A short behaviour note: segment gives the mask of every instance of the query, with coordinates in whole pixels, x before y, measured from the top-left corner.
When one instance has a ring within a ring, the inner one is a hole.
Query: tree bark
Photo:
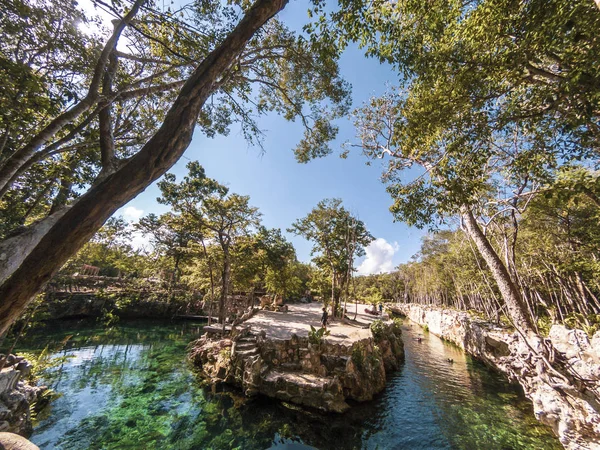
[[[212,311],[214,299],[214,280],[212,262],[208,254],[206,247],[205,242],[203,237],[200,238],[203,250],[204,255],[209,269],[210,283],[211,292],[210,297],[210,303],[208,317],[208,325],[211,325],[212,321]]]
[[[335,318],[335,272],[334,267],[332,262],[331,267],[332,272],[331,277],[332,277],[331,290],[331,312],[332,310],[331,317],[332,319]]]
[[[461,210],[461,217],[463,221],[467,232],[473,241],[488,266],[504,300],[508,311],[515,327],[528,334],[535,333],[535,329],[519,292],[510,277],[507,269],[487,238],[483,233],[476,220],[470,208],[464,206]]]
[[[217,87],[220,78],[235,61],[249,40],[262,25],[286,6],[287,0],[257,0],[237,26],[217,48],[209,54],[188,79],[166,116],[164,122],[156,133],[137,154],[128,160],[116,170],[100,180],[73,204],[57,212],[31,227],[26,237],[7,240],[0,245],[0,335],[2,335],[27,306],[33,297],[69,258],[79,250],[114,212],[140,193],[154,181],[164,174],[182,155],[191,141],[197,117],[205,102]]]
[[[230,259],[229,249],[228,245],[222,244],[223,254],[223,263],[222,282],[222,286],[220,298],[219,303],[219,321],[223,326],[223,330],[225,325],[225,306],[228,294],[229,283],[230,275],[230,268],[231,264]]]

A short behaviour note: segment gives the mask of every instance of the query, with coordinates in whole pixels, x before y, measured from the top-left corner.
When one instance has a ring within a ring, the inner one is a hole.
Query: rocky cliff
[[[400,327],[393,322],[376,322],[371,327],[371,337],[345,342],[328,341],[326,337],[321,338],[293,336],[289,339],[266,338],[265,333],[252,334],[251,329],[227,339],[213,338],[207,334],[193,344],[190,358],[205,377],[214,382],[223,382],[240,387],[247,395],[259,394],[326,411],[343,412],[350,407],[346,400],[366,401],[385,388],[387,374],[398,368],[404,355]]]
[[[553,371],[541,355],[546,353],[534,348],[518,334],[477,319],[465,312],[415,304],[399,304],[392,310],[423,326],[427,326],[430,332],[457,345],[469,353],[507,376],[509,380],[522,386],[526,396],[532,400],[536,417],[542,422],[550,426],[566,449],[600,449],[600,405],[597,400],[600,383],[600,331],[590,340],[582,330],[570,330],[560,325],[553,325],[548,340],[540,339],[540,345],[550,342],[555,350],[561,353],[560,357],[592,389],[585,389],[568,383],[562,374]]]

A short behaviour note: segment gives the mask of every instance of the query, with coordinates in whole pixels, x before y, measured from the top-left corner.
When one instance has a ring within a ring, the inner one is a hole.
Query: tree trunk
[[[208,325],[211,325],[212,321],[212,314],[214,298],[214,280],[212,262],[209,258],[206,247],[205,243],[204,238],[201,238],[201,242],[203,249],[204,255],[206,259],[209,269],[210,283],[211,291],[209,311],[208,318]]]
[[[502,261],[480,228],[471,210],[466,206],[461,209],[461,217],[464,222],[467,232],[473,241],[489,268],[503,298],[510,316],[515,327],[526,333],[535,333],[535,329],[531,321],[525,305],[518,290],[512,281],[507,270]]]
[[[219,321],[224,327],[225,323],[225,306],[227,298],[228,292],[229,283],[230,275],[230,259],[229,250],[228,246],[223,246],[223,257],[224,255],[223,263],[222,282],[222,286],[220,298],[219,303]]]
[[[82,247],[114,212],[136,196],[168,170],[177,162],[190,143],[198,115],[205,102],[217,87],[221,77],[234,62],[249,40],[260,27],[284,7],[288,0],[257,0],[237,26],[217,48],[209,54],[188,79],[166,116],[162,126],[137,154],[125,161],[118,169],[99,180],[82,196],[72,204],[34,225],[22,235],[7,240],[0,245],[0,336],[4,333],[25,308],[33,297],[70,257]]]
[[[335,273],[334,268],[332,263],[332,269],[331,267],[332,272],[331,277],[332,277],[331,290],[331,305],[332,311],[331,315],[332,319],[335,318]]]

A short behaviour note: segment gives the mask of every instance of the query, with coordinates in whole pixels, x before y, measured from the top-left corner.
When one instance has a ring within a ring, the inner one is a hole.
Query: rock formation
[[[0,354],[0,361],[5,360],[4,367],[0,372],[0,432],[9,432],[24,435],[28,435],[32,432],[32,428],[30,414],[30,407],[39,397],[41,393],[47,389],[45,386],[39,387],[28,384],[22,379],[31,371],[31,366],[24,358],[13,355],[4,356]]]
[[[25,438],[19,435],[13,433],[5,432],[0,432],[0,450],[40,450],[39,447],[29,441]]]
[[[326,411],[343,412],[350,407],[346,400],[364,401],[373,399],[373,395],[383,390],[386,383],[386,375],[398,368],[404,354],[400,328],[393,322],[376,322],[371,327],[371,337],[344,342],[329,341],[326,337],[318,338],[314,334],[307,337],[292,335],[290,339],[266,338],[265,333],[253,334],[250,328],[229,339],[214,338],[207,334],[193,344],[190,358],[206,378],[214,382],[223,382],[240,387],[247,396],[259,394]]]

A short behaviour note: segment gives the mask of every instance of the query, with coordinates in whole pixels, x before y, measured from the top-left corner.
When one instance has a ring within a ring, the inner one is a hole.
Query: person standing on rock
[[[323,313],[321,319],[321,324],[322,326],[326,331],[327,327],[328,313],[325,307],[322,309]]]
[[[383,308],[382,303],[379,303],[379,314],[382,315],[383,313]]]

